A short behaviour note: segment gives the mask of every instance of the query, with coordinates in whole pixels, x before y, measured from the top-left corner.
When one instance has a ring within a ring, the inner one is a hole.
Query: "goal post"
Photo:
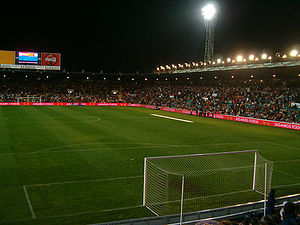
[[[254,201],[265,200],[271,188],[271,183],[273,167],[273,163],[260,156],[257,150],[242,151],[215,153],[174,156],[150,157],[144,159],[144,180],[143,205],[157,216],[180,214],[180,219],[182,222],[182,214],[185,213],[225,207]]]
[[[42,98],[41,97],[27,96],[25,97],[17,97],[17,103],[24,102],[28,103],[31,102],[40,103],[42,102]]]

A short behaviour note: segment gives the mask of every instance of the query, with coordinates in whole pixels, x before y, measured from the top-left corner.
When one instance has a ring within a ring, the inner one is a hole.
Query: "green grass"
[[[207,118],[202,118],[186,115],[167,112],[154,112],[161,114],[194,121],[194,123],[187,123],[150,116],[154,111],[140,108],[114,107],[43,107],[1,106],[0,111],[0,225],[13,224],[47,224],[51,225],[66,224],[89,224],[133,218],[154,216],[148,210],[141,206],[142,202],[143,170],[143,158],[153,156],[218,152],[258,149],[261,155],[267,159],[275,162],[272,185],[277,191],[277,196],[299,193],[300,183],[299,173],[300,169],[300,139],[299,131],[289,130]],[[24,186],[27,191],[36,219],[32,217],[24,191]]]

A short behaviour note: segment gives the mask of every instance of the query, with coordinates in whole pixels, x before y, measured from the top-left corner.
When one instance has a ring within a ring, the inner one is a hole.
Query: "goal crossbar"
[[[241,204],[253,201],[262,200],[266,200],[267,194],[271,187],[271,182],[273,167],[273,162],[267,160],[260,156],[257,150],[245,150],[243,151],[223,152],[215,153],[167,156],[148,157],[144,158],[144,176],[143,205],[156,215],[162,216],[163,215],[180,214],[180,222],[182,222],[182,213],[225,207],[229,205]]]
[[[182,155],[166,156],[149,157],[144,158],[148,160],[155,159],[160,159],[177,158],[192,157],[205,156],[222,155],[229,154],[246,153],[254,153],[259,151],[257,150],[245,150],[243,151],[224,152],[212,153],[196,154]]]

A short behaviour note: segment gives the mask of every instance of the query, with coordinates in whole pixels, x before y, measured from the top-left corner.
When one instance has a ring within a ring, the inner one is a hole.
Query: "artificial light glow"
[[[287,55],[283,55],[282,58],[287,58]]]
[[[290,52],[290,56],[295,57],[298,55],[298,51],[297,50],[293,50]]]
[[[274,79],[276,76],[277,75],[273,75]]]
[[[243,57],[241,56],[237,56],[236,60],[239,62],[243,61]]]
[[[231,62],[231,58],[227,58],[227,61],[228,63]]]
[[[263,53],[261,57],[263,59],[267,59],[267,57],[268,57],[266,53]]]
[[[267,58],[270,60],[273,58],[270,56]]]
[[[234,77],[235,76],[231,76],[232,80]]]
[[[202,8],[202,14],[205,20],[210,20],[214,18],[216,13],[216,9],[214,5],[213,4],[210,4],[206,5],[206,6]]]
[[[221,59],[217,59],[217,63],[219,64],[223,61]]]
[[[255,56],[254,55],[250,55],[249,58],[249,60],[253,61],[255,58]]]

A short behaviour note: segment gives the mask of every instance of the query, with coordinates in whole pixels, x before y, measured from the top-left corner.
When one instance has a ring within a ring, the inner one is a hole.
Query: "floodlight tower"
[[[208,4],[202,8],[202,16],[203,14],[206,29],[206,33],[205,52],[204,61],[206,64],[214,61],[214,31],[217,19],[216,12],[217,14],[217,11],[215,5],[211,3]]]

